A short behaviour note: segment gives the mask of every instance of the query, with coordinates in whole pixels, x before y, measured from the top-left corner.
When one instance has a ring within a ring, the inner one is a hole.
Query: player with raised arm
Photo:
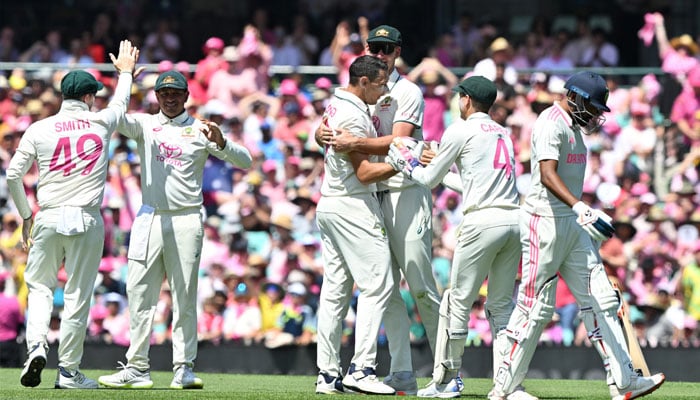
[[[587,158],[587,149],[581,136],[597,130],[604,120],[603,113],[610,111],[606,104],[609,92],[604,79],[596,73],[581,71],[572,76],[565,82],[566,96],[542,112],[536,120],[532,134],[532,178],[529,192],[521,208],[520,231],[523,257],[522,278],[515,307],[506,329],[507,345],[501,355],[500,366],[494,378],[494,386],[488,397],[492,400],[516,399],[512,394],[524,378],[544,327],[550,320],[554,311],[556,285],[559,274],[565,280],[581,309],[581,316],[591,341],[603,360],[612,400],[633,399],[652,392],[664,382],[665,378],[662,373],[647,377],[638,376],[633,369],[618,316],[620,301],[606,274],[598,251],[601,241],[611,237],[614,231],[609,216],[580,201]]]
[[[107,150],[111,136],[124,117],[129,102],[133,73],[140,51],[127,40],[120,42],[119,56],[109,55],[120,76],[114,95],[107,108],[98,112],[91,112],[96,93],[105,86],[86,71],[76,70],[67,73],[61,81],[62,103],[59,113],[31,124],[24,134],[7,170],[7,182],[11,196],[23,221],[22,232],[22,247],[29,252],[24,277],[29,290],[26,339],[28,356],[19,381],[23,386],[36,387],[41,383],[41,373],[46,364],[48,347],[47,338],[58,271],[63,261],[68,278],[65,288],[58,352],[58,371],[54,387],[64,389],[90,389],[99,387],[95,381],[88,378],[79,370],[92,295],[104,244],[104,225],[100,210],[104,192],[108,162]],[[36,160],[40,172],[36,193],[39,210],[34,217],[24,189],[23,177]]]
[[[247,148],[226,139],[218,125],[212,121],[195,119],[186,110],[185,103],[189,95],[187,79],[179,72],[172,70],[159,74],[154,87],[160,110],[157,114],[127,114],[118,129],[120,133],[136,141],[141,163],[141,184],[143,203],[133,223],[128,255],[127,293],[129,300],[130,332],[130,346],[126,353],[127,363],[118,373],[99,377],[98,382],[104,386],[123,389],[151,388],[149,350],[155,310],[162,283],[166,278],[172,293],[173,304],[172,345],[173,378],[170,384],[171,389],[202,389],[204,383],[193,371],[198,346],[196,300],[199,268],[204,234],[201,211],[203,201],[202,186],[204,164],[210,155],[242,168],[249,168],[253,160]]]

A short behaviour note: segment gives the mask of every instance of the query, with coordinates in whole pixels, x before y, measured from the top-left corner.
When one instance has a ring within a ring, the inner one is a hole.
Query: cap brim
[[[105,87],[103,83],[98,80],[97,82],[96,80],[97,84],[97,88],[98,90],[96,91],[99,91],[103,89],[105,88],[103,87]]]

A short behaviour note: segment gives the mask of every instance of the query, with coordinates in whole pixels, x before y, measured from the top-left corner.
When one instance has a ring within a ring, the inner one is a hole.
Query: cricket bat
[[[629,306],[628,304],[617,287],[614,288],[619,292],[622,304],[619,317],[620,319],[627,344],[633,367],[636,370],[640,370],[643,376],[647,377],[651,375],[637,338],[634,328],[630,322],[629,311]]]

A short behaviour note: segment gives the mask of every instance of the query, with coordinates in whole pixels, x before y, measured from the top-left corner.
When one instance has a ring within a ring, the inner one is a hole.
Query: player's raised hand
[[[592,208],[579,200],[572,208],[577,215],[577,222],[586,232],[590,236],[595,240],[601,242],[612,237],[615,230],[612,224],[612,218],[603,212]]]
[[[124,72],[129,72],[135,77],[139,75],[143,71],[145,67],[140,67],[134,73],[140,52],[138,48],[132,45],[132,43],[128,40],[123,40],[120,42],[119,53],[117,57],[112,53],[108,53],[116,69],[119,73]]]
[[[223,149],[225,145],[225,140],[222,132],[217,124],[211,121],[204,119],[199,120],[204,124],[200,128],[200,130],[205,136],[209,141],[217,143],[219,149]]]

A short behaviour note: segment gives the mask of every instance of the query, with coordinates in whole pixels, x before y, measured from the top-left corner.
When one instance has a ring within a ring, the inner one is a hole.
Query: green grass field
[[[168,386],[172,377],[170,372],[151,372],[155,384],[152,390],[118,390],[102,388],[98,390],[54,390],[55,370],[47,369],[42,374],[42,384],[35,388],[23,388],[19,382],[20,369],[0,369],[0,399],[7,400],[11,399],[24,400],[46,399],[107,400],[115,399],[124,400],[223,399],[305,399],[315,397],[314,390],[315,376],[235,375],[231,374],[197,373],[205,382],[205,390],[182,391],[170,390]],[[605,400],[610,398],[603,381],[565,380],[525,380],[528,391],[542,399],[580,400]],[[700,383],[674,382],[666,382],[661,388],[646,398],[664,400],[700,398]],[[462,398],[473,399],[484,399],[491,386],[489,379],[466,379]],[[115,371],[85,370],[86,376],[95,379],[100,375]],[[428,384],[429,378],[420,378],[419,385]]]

